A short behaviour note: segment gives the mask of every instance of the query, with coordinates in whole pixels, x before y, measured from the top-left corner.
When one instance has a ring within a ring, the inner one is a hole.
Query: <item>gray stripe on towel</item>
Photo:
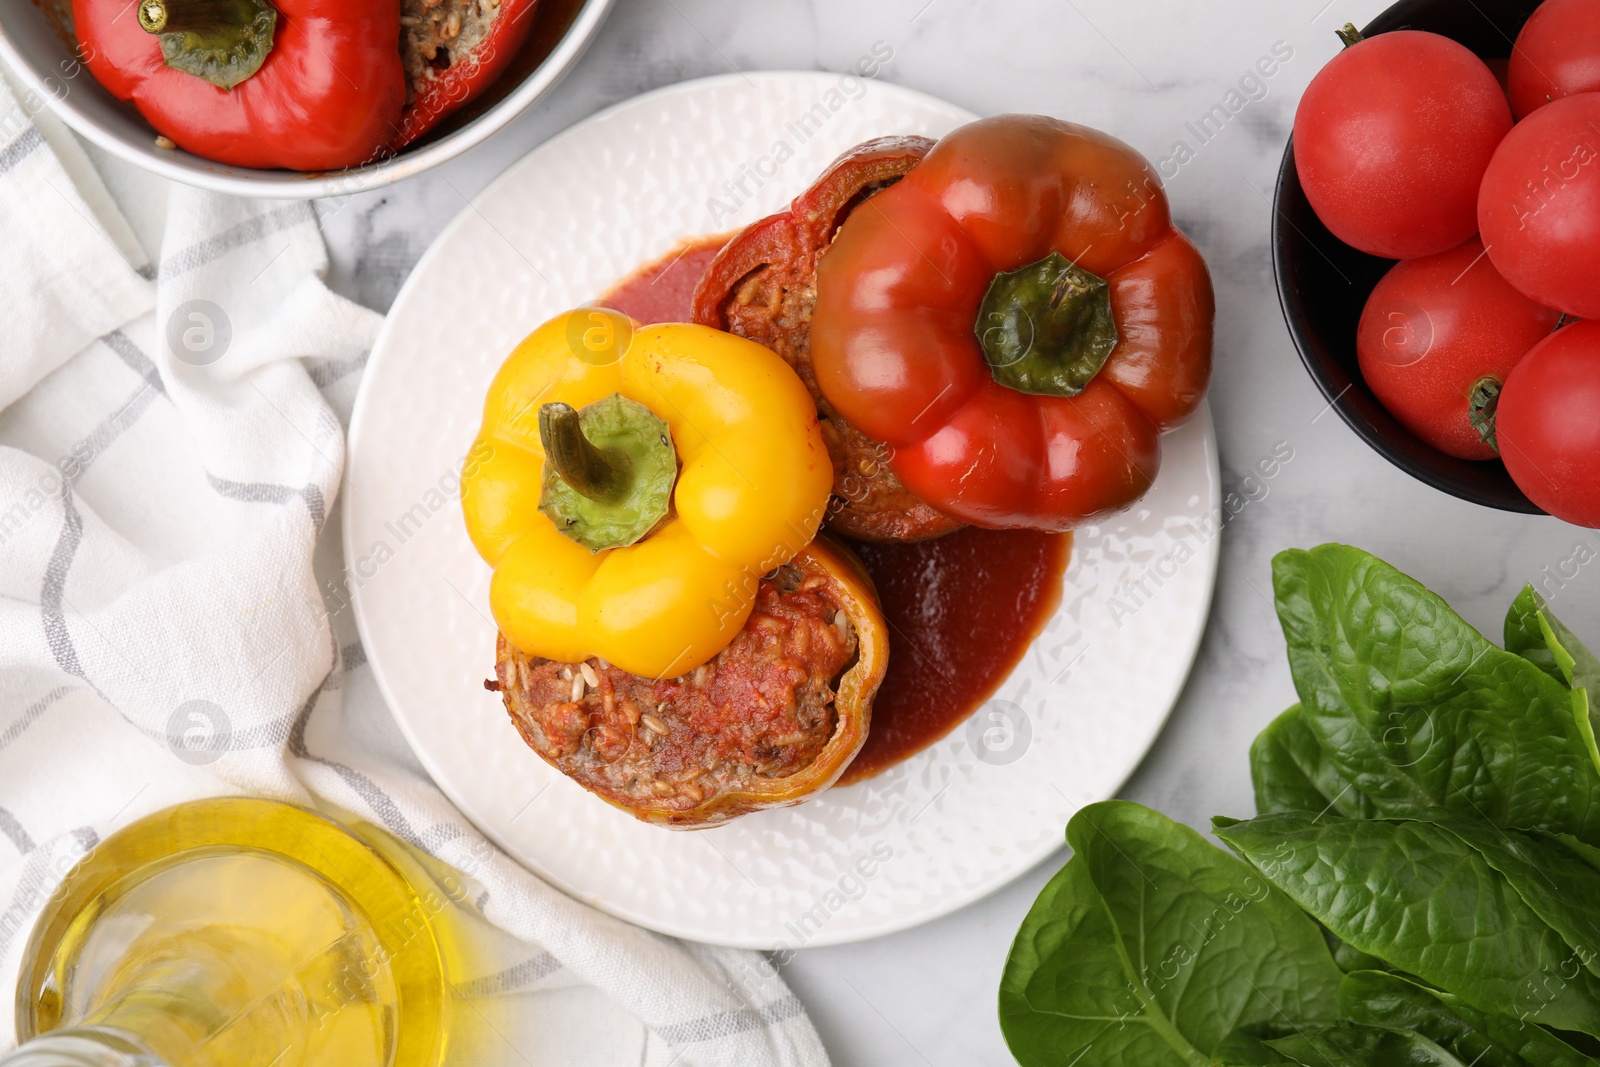
[[[561,969],[561,962],[547,951],[497,973],[464,982],[457,986],[457,992],[468,997],[481,997],[516,991],[534,983]]]
[[[13,814],[4,808],[0,806],[0,833],[11,841],[19,854],[24,854],[31,851],[35,847],[35,843],[25,829]]]
[[[25,709],[19,717],[10,724],[0,736],[0,749],[6,748],[25,732],[33,723],[39,719],[47,709],[64,696],[73,691],[77,687],[62,685],[53,689]]]
[[[36,127],[30,127],[0,150],[0,175],[8,172],[42,146],[44,142],[42,136]]]
[[[258,482],[239,482],[221,478],[207,472],[207,478],[214,490],[224,497],[249,503],[267,503],[282,504],[298,496],[303,500],[315,527],[319,532],[325,520],[325,499],[319,486],[310,483],[298,489],[274,483]]]
[[[80,662],[61,610],[68,573],[82,540],[83,527],[81,518],[75,508],[71,491],[67,490],[61,495],[64,517],[62,530],[48,562],[41,589],[41,609],[43,629],[55,660],[61,669],[77,677],[88,680]]]
[[[735,1034],[764,1028],[804,1014],[804,1007],[795,994],[791,993],[779,1000],[758,1009],[745,1008],[721,1012],[683,1023],[671,1024],[656,1028],[656,1032],[668,1042],[677,1045],[712,1041]]]
[[[131,369],[159,392],[164,392],[164,385],[161,380],[159,371],[152,359],[120,330],[114,330],[99,339]]]
[[[263,213],[202,240],[162,260],[157,276],[158,281],[164,283],[209,263],[237,248],[277,232],[305,223],[315,224],[316,215],[307,202],[296,202]]]

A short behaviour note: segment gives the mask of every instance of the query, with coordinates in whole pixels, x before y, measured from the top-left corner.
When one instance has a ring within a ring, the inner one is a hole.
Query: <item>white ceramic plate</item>
[[[456,474],[478,426],[483,392],[513,344],[546,318],[591,299],[635,266],[665,253],[686,236],[726,230],[781,208],[839,152],[869,137],[902,132],[938,136],[973,117],[946,103],[896,87],[828,74],[768,73],[706,79],[646,94],[587,120],[538,148],[491,185],[443,234],[409,277],[374,349],[352,423],[344,530],[356,617],[377,681],[420,760],[469,819],[531,870],[605,911],[662,932],[713,943],[763,948],[834,944],[892,932],[945,914],[996,889],[1061,847],[1064,823],[1079,806],[1113,795],[1151,744],[1179,693],[1202,634],[1217,565],[1218,467],[1209,412],[1164,440],[1164,466],[1152,492],[1130,512],[1078,534],[1061,609],[989,706],[932,748],[874,779],[781,811],[760,812],[714,830],[686,833],[646,826],[581,790],[526,749],[483,679],[492,675],[495,631],[486,603],[490,572],[468,543],[457,501]]]

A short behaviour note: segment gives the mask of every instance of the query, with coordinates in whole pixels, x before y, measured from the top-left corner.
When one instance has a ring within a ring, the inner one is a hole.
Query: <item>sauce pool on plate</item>
[[[1059,605],[1064,574],[1070,555],[1071,535],[965,528],[933,540],[916,543],[850,543],[873,578],[890,631],[889,669],[875,700],[868,740],[839,782],[844,785],[869,778],[939,741],[970,716],[990,697],[1018,663]],[[690,321],[694,286],[730,235],[687,239],[662,258],[641,267],[607,292],[598,302],[644,323]]]
[[[936,539],[915,543],[851,543],[875,582],[890,633],[889,668],[875,700],[867,742],[840,780],[842,785],[871,777],[938,741],[973,714],[999,687],[1055,612],[1062,594],[1062,577],[1070,555],[1071,535],[966,527]]]
[[[643,324],[693,321],[691,309],[694,289],[714,257],[733,235],[725,234],[720,236],[693,238],[682,242],[665,256],[638,269],[606,293],[598,303],[615,310],[620,311]]]

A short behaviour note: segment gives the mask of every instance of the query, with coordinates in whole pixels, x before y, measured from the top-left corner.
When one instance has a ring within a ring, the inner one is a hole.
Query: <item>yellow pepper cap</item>
[[[814,403],[796,374],[783,360],[759,344],[707,327],[683,324],[639,325],[617,312],[587,307],[552,319],[519,344],[496,375],[486,399],[483,425],[461,478],[466,529],[479,553],[494,569],[490,597],[495,620],[512,644],[526,654],[569,663],[597,656],[639,676],[675,677],[711,659],[731,642],[750,613],[759,577],[796,554],[816,536],[830,493],[833,470],[818,427]],[[579,409],[614,394],[636,401],[668,423],[681,467],[673,494],[673,514],[655,532],[636,544],[593,553],[564,534],[538,509],[546,461],[539,433],[539,410],[556,401]]]

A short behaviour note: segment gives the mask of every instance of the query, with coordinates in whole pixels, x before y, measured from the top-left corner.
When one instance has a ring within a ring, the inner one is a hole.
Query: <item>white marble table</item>
[[[1313,73],[1339,48],[1333,30],[1347,20],[1362,24],[1385,6],[1378,0],[1018,0],[1001,5],[958,0],[830,0],[731,4],[714,0],[622,0],[586,58],[551,96],[489,143],[422,179],[322,208],[339,291],[383,310],[429,242],[488,180],[551,134],[609,104],[680,80],[738,69],[847,69],[881,41],[894,51],[883,78],[949,99],[976,112],[1035,111],[1098,125],[1162,162],[1176,218],[1210,262],[1218,294],[1216,373],[1211,398],[1221,444],[1224,488],[1250,500],[1227,528],[1213,614],[1197,666],[1165,733],[1121,794],[1203,828],[1212,814],[1252,812],[1246,752],[1253,735],[1293,697],[1271,601],[1269,559],[1279,549],[1337,540],[1371,549],[1441,592],[1479,628],[1497,637],[1504,608],[1524,581],[1541,581],[1555,608],[1581,634],[1600,635],[1600,577],[1572,561],[1600,556],[1600,535],[1548,519],[1513,516],[1462,503],[1417,483],[1370,451],[1327,406],[1298,362],[1279,312],[1270,274],[1268,198],[1298,97]],[[839,1067],[1011,1063],[994,1016],[999,974],[1012,936],[1028,907],[1065,855],[1050,860],[1002,892],[941,921],[898,935],[849,946],[804,951],[785,969]],[[1270,482],[1245,481],[1259,459],[1286,446],[1294,456]],[[1197,135],[1200,119],[1220,103],[1230,117]]]

